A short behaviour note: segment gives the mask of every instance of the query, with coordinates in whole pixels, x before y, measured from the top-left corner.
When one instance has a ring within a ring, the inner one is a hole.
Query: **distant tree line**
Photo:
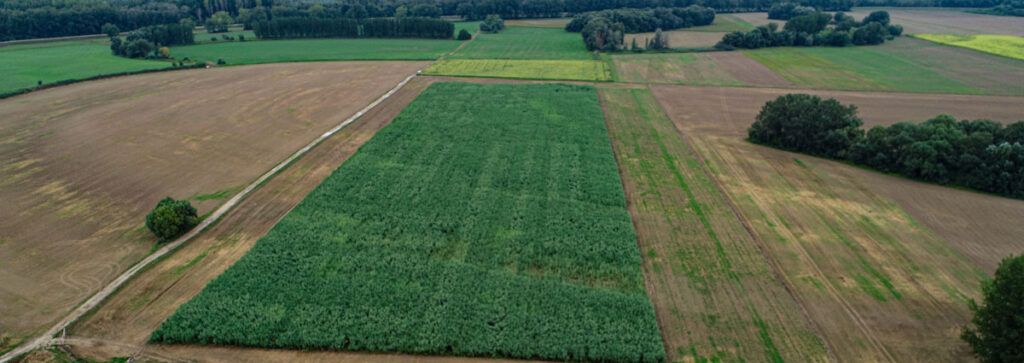
[[[991,120],[958,121],[950,115],[940,115],[922,123],[902,122],[887,126],[875,126],[866,132],[859,127],[863,124],[854,105],[844,106],[834,99],[823,100],[819,97],[803,94],[789,94],[766,103],[748,131],[749,141],[782,149],[848,161],[882,171],[936,183],[960,186],[1024,200],[1024,120],[1006,126]]]
[[[826,13],[816,12],[791,18],[781,31],[776,23],[760,26],[748,32],[733,32],[726,34],[716,47],[722,48],[739,48],[752,49],[768,47],[795,46],[829,46],[840,47],[852,45],[873,45],[880,44],[902,34],[903,29],[900,25],[890,24],[889,15],[886,11],[874,11],[859,24],[851,17],[840,12],[833,16]]]
[[[813,14],[819,10],[809,6],[804,6],[791,2],[782,2],[780,3],[776,3],[772,5],[768,12],[768,18],[776,20],[788,20],[794,17]],[[832,10],[841,11],[847,11],[851,9],[848,7],[845,8],[833,9],[820,9],[824,11]]]
[[[687,7],[677,8],[620,9],[598,11],[578,14],[566,25],[565,29],[570,32],[581,32],[588,22],[595,18],[604,18],[614,23],[621,23],[625,33],[652,32],[658,29],[669,30],[697,26],[710,25],[715,17],[715,11],[710,8],[696,5],[692,5]]]
[[[1024,17],[1024,0],[1007,0],[1000,4],[988,9],[968,10],[968,12],[992,15],[1015,16]]]
[[[389,38],[416,38],[449,39],[453,38],[454,30],[454,24],[445,20],[425,18],[413,18],[409,17],[393,18],[351,19],[346,18],[332,19],[306,18],[283,18],[257,22],[253,28],[255,35],[262,39],[311,38],[351,38],[366,37]]]
[[[776,3],[791,3],[824,11],[846,11],[852,6],[934,6],[990,8],[998,6],[1005,10],[1020,9],[1019,0],[738,0],[229,0],[3,0],[0,6],[0,40],[99,34],[102,24],[112,23],[123,29],[136,29],[144,26],[177,22],[183,18],[190,18],[200,25],[218,12],[224,12],[239,22],[250,26],[255,22],[281,18],[303,17],[324,18],[435,17],[445,15],[458,15],[470,20],[483,20],[487,15],[495,14],[507,19],[555,17],[609,9],[634,8],[677,8],[698,5],[724,12],[769,11]]]

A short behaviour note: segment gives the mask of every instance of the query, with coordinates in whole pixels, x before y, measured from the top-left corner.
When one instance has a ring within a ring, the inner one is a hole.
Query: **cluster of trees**
[[[171,241],[189,231],[199,223],[196,209],[186,200],[178,200],[168,197],[158,202],[155,208],[146,216],[145,225],[153,234],[159,238],[159,242],[164,242]]]
[[[983,303],[979,306],[973,299],[969,301],[969,306],[975,315],[972,320],[973,328],[965,327],[960,337],[969,344],[980,361],[986,363],[1019,362],[1024,361],[1024,254],[1011,256],[1001,261],[995,273],[994,279],[983,281],[982,285]]]
[[[625,33],[651,32],[657,29],[670,30],[695,26],[710,25],[715,17],[715,11],[711,8],[695,5],[679,8],[620,9],[597,11],[578,14],[566,25],[565,29],[570,32],[581,32],[590,21],[597,18],[604,18],[613,23],[622,23]]]
[[[229,28],[235,21],[227,12],[221,11],[216,13],[215,13],[206,20],[204,24],[206,30],[210,33],[218,33],[227,32]]]
[[[499,16],[495,14],[487,16],[483,22],[479,26],[480,30],[484,32],[491,33],[497,33],[504,29],[505,25],[503,19]]]
[[[921,123],[902,122],[887,126],[876,126],[865,132],[860,127],[863,123],[856,115],[856,106],[844,106],[834,99],[824,100],[816,96],[801,94],[789,94],[767,102],[748,131],[749,141],[784,149],[848,161],[882,171],[942,184],[956,185],[1016,198],[1024,198],[1024,121],[1005,126],[990,120],[958,121],[949,115],[941,115]]]
[[[5,0],[0,3],[0,41],[92,34],[99,34],[103,24],[112,23],[123,29],[133,29],[148,25],[178,22],[183,15],[178,6],[160,2],[131,2],[115,5],[102,0]]]
[[[167,58],[169,54],[168,46],[194,43],[193,25],[187,23],[185,24],[176,23],[147,26],[129,32],[123,42],[118,34],[119,30],[116,25],[110,24],[103,25],[102,29],[110,38],[112,52],[116,55],[132,58],[153,57]]]
[[[726,34],[717,46],[721,48],[743,48],[750,49],[785,46],[832,46],[841,47],[851,45],[877,45],[902,34],[903,30],[902,26],[889,23],[889,14],[884,11],[874,11],[859,24],[851,17],[840,12],[833,16],[826,13],[816,12],[791,18],[780,32],[776,23],[760,26],[748,32],[733,32]]]
[[[454,23],[438,19],[405,17],[397,18],[350,19],[346,18],[328,19],[306,18],[284,18],[258,22],[253,27],[256,36],[263,39],[307,38],[330,38],[334,37],[345,38],[367,37],[390,38],[415,38],[452,39],[454,31]]]
[[[715,13],[713,9],[696,5],[679,8],[624,9],[607,10],[578,14],[566,26],[566,30],[572,32],[580,32],[588,50],[612,51],[623,50],[624,33],[647,32],[664,29],[668,30],[696,26],[709,25],[714,21]],[[664,42],[666,48],[668,43],[665,37]]]

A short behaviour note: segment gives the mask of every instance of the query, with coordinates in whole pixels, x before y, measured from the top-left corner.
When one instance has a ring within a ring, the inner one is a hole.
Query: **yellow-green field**
[[[964,35],[942,34],[915,34],[914,37],[938,43],[956,46],[1017,59],[1024,60],[1024,38],[1011,35]]]
[[[425,70],[423,74],[445,76],[488,77],[520,79],[571,80],[588,81],[608,81],[612,79],[608,65],[604,62],[591,60],[444,60],[434,64]]]

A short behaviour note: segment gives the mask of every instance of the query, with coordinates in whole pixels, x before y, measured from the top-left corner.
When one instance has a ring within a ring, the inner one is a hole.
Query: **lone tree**
[[[976,328],[965,327],[961,336],[973,349],[980,361],[985,363],[1024,362],[1024,254],[1004,259],[996,270],[994,280],[983,282],[983,306],[978,306],[972,299],[969,304],[975,315],[972,321]]]
[[[197,225],[199,220],[197,216],[197,210],[186,200],[178,200],[168,197],[159,202],[155,208],[146,216],[146,227],[163,242],[172,240],[180,236]]]
[[[491,33],[497,33],[504,29],[504,21],[500,16],[495,14],[491,14],[486,17],[484,21],[480,25],[480,30],[484,32]]]
[[[461,29],[458,35],[457,39],[460,40],[468,40],[472,38],[472,35],[465,29]]]

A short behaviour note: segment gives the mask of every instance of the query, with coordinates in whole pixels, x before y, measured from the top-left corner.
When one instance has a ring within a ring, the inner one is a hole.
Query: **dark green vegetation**
[[[1024,254],[1003,259],[996,271],[994,279],[983,282],[983,302],[980,307],[971,299],[970,306],[975,314],[973,321],[975,328],[965,328],[962,337],[973,349],[977,357],[984,363],[1024,362]]]
[[[752,49],[771,47],[806,46],[820,46],[843,47],[851,45],[874,45],[881,44],[902,34],[903,30],[902,26],[889,23],[889,14],[884,11],[877,11],[872,13],[859,24],[850,17],[838,12],[834,18],[829,14],[816,12],[791,18],[780,32],[776,23],[770,23],[746,32],[737,31],[726,34],[717,47],[727,49],[737,48]]]
[[[151,53],[162,47],[169,46],[190,44],[194,43],[193,27],[189,25],[175,24],[167,24],[165,25],[156,25],[139,28],[128,33],[124,41],[116,34],[109,37],[113,54],[130,58],[167,58],[166,54]],[[111,35],[117,29],[108,29]]]
[[[788,20],[794,17],[802,16],[811,14],[817,11],[814,7],[808,6],[802,6],[796,3],[790,2],[780,2],[772,5],[768,11],[768,18],[776,20]],[[820,9],[825,11],[830,10],[850,10],[848,5],[845,9],[841,6],[834,9]]]
[[[584,13],[574,16],[571,22],[566,25],[565,30],[572,32],[580,32],[586,27],[587,23],[598,18],[603,18],[612,23],[621,23],[626,33],[652,32],[658,29],[668,30],[698,26],[711,25],[715,18],[715,11],[711,8],[695,5],[686,7],[674,8],[640,9],[618,9]]]
[[[1005,126],[992,120],[958,121],[949,115],[941,115],[920,124],[901,122],[888,126],[875,126],[865,133],[860,127],[863,123],[856,115],[856,106],[843,106],[833,99],[822,101],[819,97],[800,94],[789,94],[766,103],[748,133],[750,141],[792,151],[845,160],[886,172],[937,183],[961,186],[1011,197],[1024,199],[1024,149],[1024,120]]]
[[[579,36],[560,29],[509,26],[499,33],[481,33],[470,43],[448,58],[453,59],[546,59],[569,60],[588,60],[593,59],[593,55],[586,51],[585,47],[580,43]]]
[[[145,224],[148,229],[163,242],[172,240],[182,235],[197,225],[199,221],[196,210],[188,200],[178,200],[168,197],[159,202],[155,208],[146,216]]]
[[[489,85],[436,82],[311,193],[242,258],[172,316],[151,336],[153,342],[215,344],[306,349],[336,349],[564,360],[623,361],[663,361],[662,342],[641,276],[641,258],[597,96],[593,87],[561,85]]]
[[[482,32],[491,33],[497,33],[504,29],[505,25],[503,20],[500,16],[493,14],[489,15],[480,23],[479,27]]]
[[[187,58],[198,61],[215,61],[221,58],[231,65],[282,62],[348,60],[433,60],[451,51],[461,43],[453,40],[395,39],[355,39],[339,38],[337,39],[309,39],[232,42],[221,42],[209,44],[175,47],[171,49],[171,55],[178,59]]]
[[[257,22],[253,25],[254,32],[257,37],[264,39],[312,38],[414,38],[447,39],[453,38],[455,26],[450,22],[437,19],[404,17],[400,18],[346,19],[284,18]]]
[[[967,10],[967,12],[992,15],[1013,16],[1024,17],[1024,0],[1004,0],[1002,3],[994,7],[987,9]]]

